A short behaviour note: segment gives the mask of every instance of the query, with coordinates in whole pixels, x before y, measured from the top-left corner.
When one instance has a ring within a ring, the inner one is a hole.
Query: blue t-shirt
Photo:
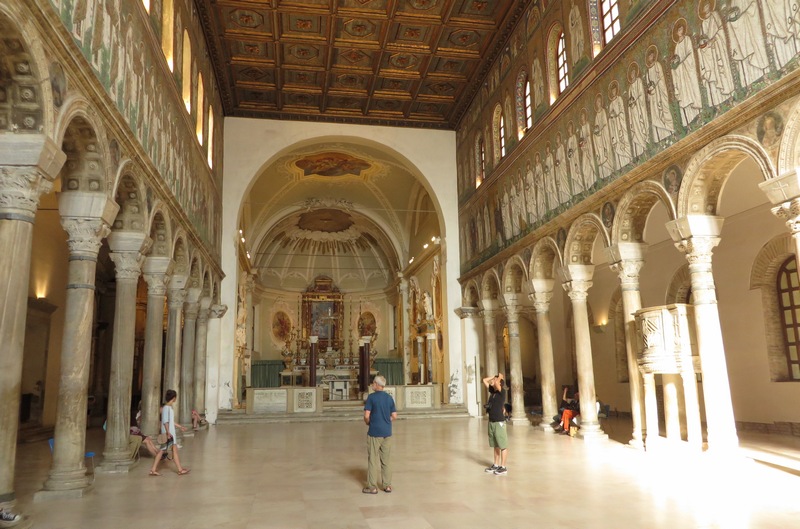
[[[365,403],[364,411],[370,411],[370,419],[368,431],[368,435],[374,437],[390,437],[392,434],[392,427],[391,414],[396,412],[395,403],[392,397],[383,391],[376,391],[369,395]]]

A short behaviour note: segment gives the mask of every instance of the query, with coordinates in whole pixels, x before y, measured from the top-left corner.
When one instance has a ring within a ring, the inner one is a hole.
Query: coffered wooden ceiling
[[[221,90],[226,115],[232,116],[410,126],[454,129],[528,1],[511,0],[196,0]]]

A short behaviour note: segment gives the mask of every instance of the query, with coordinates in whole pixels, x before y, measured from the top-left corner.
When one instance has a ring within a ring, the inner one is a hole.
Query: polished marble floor
[[[361,494],[366,475],[366,427],[360,422],[214,426],[185,441],[180,457],[192,473],[180,477],[165,467],[160,478],[147,476],[152,460],[146,457],[128,475],[96,475],[93,491],[84,498],[34,503],[33,495],[46,477],[51,455],[46,441],[19,445],[16,490],[20,507],[38,529],[90,529],[162,527],[171,529],[242,528],[486,529],[493,528],[594,529],[646,528],[741,529],[800,527],[800,477],[743,458],[719,460],[706,454],[658,456],[637,451],[613,441],[592,445],[566,436],[546,435],[530,427],[510,426],[509,475],[488,475],[482,470],[490,462],[483,420],[475,419],[399,420],[395,425],[393,493]],[[90,430],[88,445],[101,453],[102,430]]]

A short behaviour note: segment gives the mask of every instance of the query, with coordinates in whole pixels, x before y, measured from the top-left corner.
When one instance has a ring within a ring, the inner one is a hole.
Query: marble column
[[[512,412],[511,419],[513,424],[527,424],[530,422],[526,419],[524,404],[524,392],[522,371],[521,350],[519,331],[519,311],[520,307],[517,298],[516,294],[506,295],[506,303],[505,310],[507,319],[509,338],[510,384],[510,400],[512,408]]]
[[[427,333],[425,342],[426,370],[427,384],[434,384],[433,361],[434,352],[436,337],[436,333]]]
[[[424,345],[423,347],[424,336],[418,335],[416,339],[417,354],[418,364],[419,384],[426,384],[425,374],[426,370],[426,366],[424,356]]]
[[[683,387],[687,432],[687,441],[693,448],[702,449],[702,437],[701,420],[696,375],[692,366],[688,366],[681,374]]]
[[[245,283],[247,308],[246,313],[247,318],[246,323],[246,346],[243,360],[245,372],[245,388],[251,387],[252,369],[251,369],[254,345],[254,333],[255,307],[254,296],[256,281],[256,274],[251,273],[246,276]],[[243,388],[240,388],[241,395]]]
[[[657,449],[661,441],[659,430],[658,407],[655,380],[655,375],[652,373],[643,373],[643,380],[646,428],[647,436],[645,439],[645,444],[647,451]]]
[[[484,370],[485,376],[494,375],[499,373],[498,364],[497,339],[495,311],[499,303],[495,300],[481,300],[484,328]]]
[[[220,364],[221,346],[221,320],[227,311],[227,305],[215,304],[210,307],[208,334],[207,369],[205,396],[206,394],[206,402],[204,407],[206,410],[206,420],[211,424],[215,424],[219,407]]]
[[[407,385],[411,384],[412,377],[411,368],[411,349],[413,345],[411,342],[409,327],[407,320],[410,320],[409,311],[409,299],[408,280],[403,277],[398,271],[401,309],[400,314],[404,321],[397,321],[397,326],[400,331],[400,341],[402,349],[403,359],[403,364],[404,384]]]
[[[194,400],[193,396],[194,382],[194,361],[198,311],[199,313],[199,289],[189,288],[187,292],[187,300],[184,307],[184,320],[180,369],[180,379],[178,399],[178,422],[183,425],[191,424],[191,411]]]
[[[206,356],[208,344],[208,324],[210,312],[211,298],[205,297],[200,300],[197,320],[194,361],[194,380],[192,408],[201,414],[205,414],[205,396],[206,374]]]
[[[685,254],[689,264],[695,318],[696,338],[703,377],[704,398],[706,407],[707,441],[709,451],[738,451],[738,438],[734,418],[729,381],[712,268],[712,250],[719,242],[723,218],[701,215],[690,215],[667,223],[667,228],[677,248]]]
[[[115,231],[108,238],[111,250],[110,257],[115,266],[116,290],[109,392],[107,412],[107,423],[103,461],[98,470],[108,472],[126,472],[134,461],[130,456],[128,445],[129,433],[134,351],[137,291],[138,281],[144,259],[143,253],[150,244],[150,240],[144,233]]]
[[[642,308],[639,280],[640,271],[644,263],[646,245],[635,243],[621,243],[611,247],[607,250],[609,259],[611,263],[610,269],[618,274],[621,284],[626,354],[628,369],[629,386],[632,420],[632,435],[628,444],[636,448],[643,448],[643,409],[642,380],[638,365],[636,349],[635,312]]]
[[[164,315],[166,299],[167,286],[169,282],[173,264],[169,257],[153,257],[146,258],[143,270],[144,276],[148,289],[143,360],[142,410],[141,429],[146,435],[153,436],[159,433],[160,418],[158,414],[161,397],[162,353],[164,329]]]
[[[665,421],[665,436],[668,441],[677,442],[681,441],[680,405],[679,400],[680,376],[675,374],[662,374],[663,394]]]
[[[62,225],[68,234],[69,258],[67,291],[65,305],[65,317],[61,351],[61,374],[58,394],[52,467],[41,491],[36,493],[35,500],[82,496],[89,487],[89,481],[86,475],[85,458],[88,390],[95,293],[95,283],[97,258],[102,241],[110,232],[110,225],[116,217],[119,207],[104,194],[78,191],[67,191],[59,195],[59,207]]]
[[[538,280],[542,282],[547,281],[549,285],[542,285],[542,290],[536,289],[536,279],[534,285],[535,291],[531,296],[534,302],[537,318],[537,328],[542,390],[542,399],[543,419],[539,427],[546,432],[554,432],[551,422],[552,418],[558,414],[558,400],[556,387],[554,359],[550,318],[549,312],[553,280]]]
[[[466,397],[467,408],[471,416],[478,417],[482,415],[482,410],[479,404],[480,387],[482,387],[481,381],[483,377],[480,366],[480,347],[481,339],[480,335],[482,324],[478,307],[461,307],[454,310],[462,322],[462,336],[464,365]]]
[[[587,439],[603,438],[607,437],[601,428],[598,420],[596,404],[597,400],[594,380],[593,363],[587,305],[588,289],[592,286],[593,265],[569,265],[564,268],[567,281],[562,285],[572,301],[574,334],[575,340],[580,398],[580,424],[579,437]]]
[[[185,276],[174,275],[170,281],[167,293],[168,316],[164,372],[164,376],[160,398],[163,400],[164,393],[169,389],[178,390],[180,383],[180,368],[181,362],[183,309],[186,297],[184,286],[186,280]]]
[[[7,135],[0,136],[0,246],[4,249],[0,254],[0,312],[5,316],[0,319],[0,341],[3,345],[3,351],[0,355],[0,422],[3,426],[0,430],[0,504],[10,504],[15,500],[14,481],[22,372],[30,271],[33,225],[41,196],[50,192],[53,181],[65,161],[65,155],[51,140],[43,136]]]

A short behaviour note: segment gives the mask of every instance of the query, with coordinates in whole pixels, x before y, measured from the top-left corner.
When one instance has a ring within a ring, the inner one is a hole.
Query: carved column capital
[[[215,319],[222,318],[226,313],[228,309],[228,306],[223,304],[216,304],[211,306],[209,310],[210,312],[209,317]]]
[[[95,217],[88,218],[74,217],[62,217],[61,222],[63,227],[68,234],[68,244],[71,257],[83,257],[96,259],[103,239],[110,233],[110,227],[103,219]]]
[[[187,319],[197,319],[200,307],[199,303],[195,302],[187,302],[184,306],[184,317]]]
[[[585,302],[588,296],[588,289],[592,286],[593,282],[589,280],[573,280],[568,282],[563,283],[563,287],[572,301],[581,301]]]
[[[675,245],[678,250],[685,254],[690,265],[699,264],[707,264],[710,266],[712,258],[712,250],[720,243],[720,238],[715,236],[694,236],[675,242]]]
[[[201,325],[207,325],[210,315],[210,309],[199,308],[197,312],[197,323]]]
[[[638,290],[639,286],[639,282],[640,270],[644,264],[644,260],[634,259],[626,259],[614,263],[609,266],[611,270],[618,274],[623,290]]]
[[[548,313],[552,296],[552,291],[545,291],[543,292],[535,292],[529,295],[530,299],[534,302],[534,308],[537,313]]]
[[[177,289],[171,288],[167,290],[168,304],[170,310],[177,309],[182,309],[185,302],[186,296],[186,290],[182,289]]]
[[[170,274],[164,273],[145,273],[144,278],[148,286],[148,296],[165,296],[167,292],[167,286],[171,278]]]
[[[517,323],[519,319],[520,305],[505,305],[504,309],[509,324]]]
[[[487,309],[483,309],[480,313],[484,320],[493,322],[494,321],[496,316],[496,312],[493,310]]]
[[[787,226],[794,237],[800,234],[800,198],[795,198],[790,201],[785,202],[771,209],[772,213],[780,219],[785,221],[786,226]]]
[[[115,276],[117,280],[137,281],[140,275],[145,256],[138,252],[111,252],[109,255],[112,261],[115,265]]]
[[[480,309],[473,307],[460,307],[455,309],[455,313],[462,319],[471,318],[477,318],[480,314]]]
[[[53,184],[49,177],[36,167],[26,166],[0,166],[0,219],[19,220],[33,223],[38,207],[40,196],[48,193],[52,190]]]

